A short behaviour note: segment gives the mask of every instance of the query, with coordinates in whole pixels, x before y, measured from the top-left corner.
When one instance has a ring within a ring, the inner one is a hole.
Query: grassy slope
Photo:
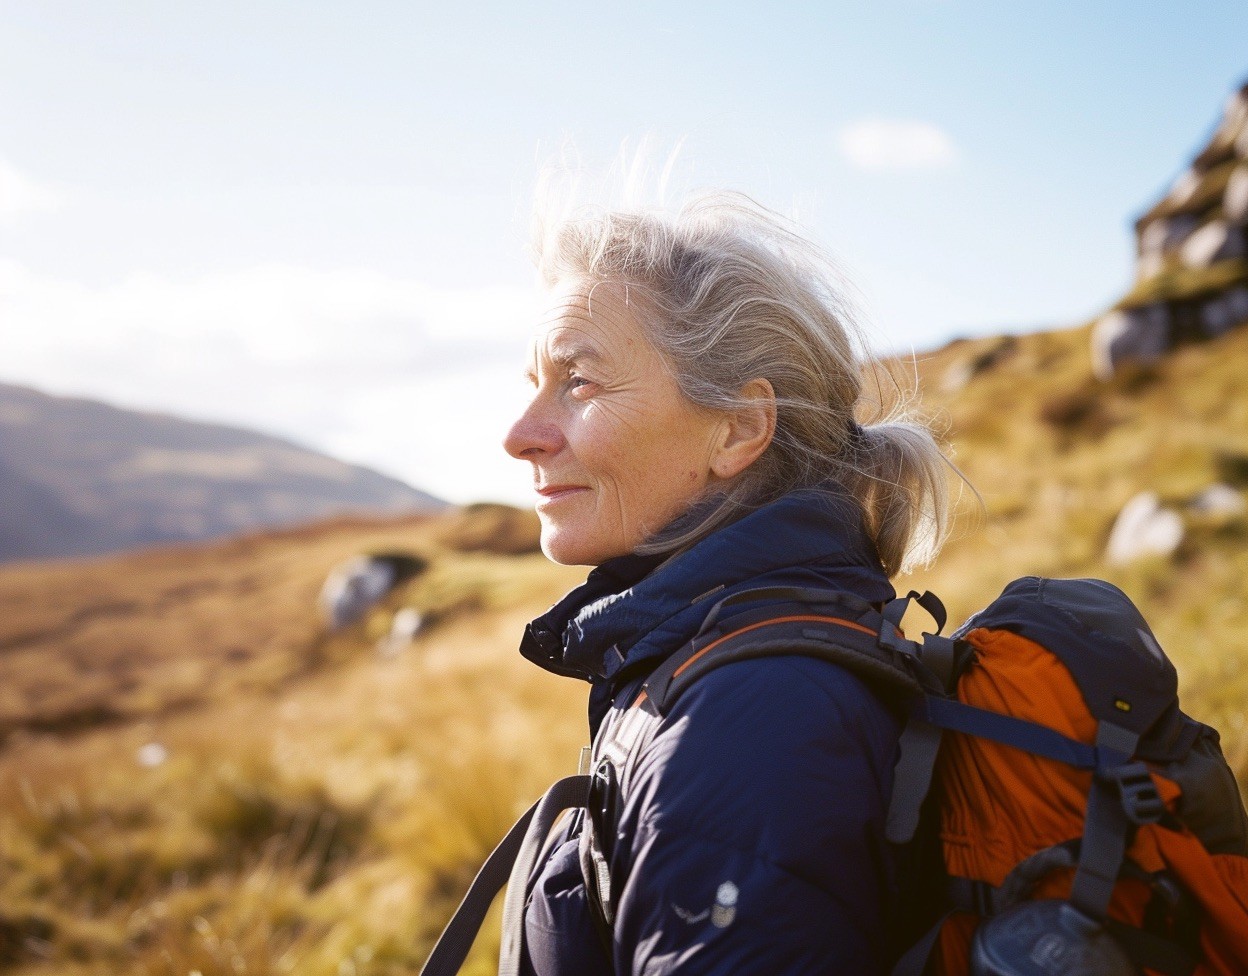
[[[23,976],[119,972],[212,976],[295,972],[315,976],[413,972],[482,857],[523,805],[572,765],[583,734],[583,687],[537,672],[513,650],[523,622],[582,576],[532,553],[533,520],[488,509],[396,523],[336,525],[96,562],[23,566],[0,571],[0,861],[0,967]],[[924,409],[947,427],[963,468],[985,497],[985,514],[969,513],[936,567],[898,583],[940,592],[958,620],[1019,574],[1100,575],[1115,581],[1144,604],[1164,646],[1180,665],[1186,709],[1219,725],[1241,778],[1248,778],[1248,651],[1243,640],[1247,524],[1190,521],[1189,538],[1175,558],[1111,569],[1099,557],[1114,515],[1132,494],[1150,487],[1178,507],[1216,477],[1248,481],[1248,398],[1239,379],[1248,352],[1248,330],[1102,387],[1091,379],[1085,330],[955,344],[918,362]],[[402,587],[366,620],[334,638],[323,636],[312,602],[328,567],[357,551],[405,548],[431,559],[431,570]],[[412,649],[394,658],[379,657],[373,646],[399,605],[416,605],[437,621]],[[154,769],[139,766],[135,750],[153,740],[168,748],[170,759]],[[490,973],[494,930],[479,944],[472,972]]]
[[[945,596],[954,619],[961,619],[1018,575],[1097,576],[1115,582],[1142,606],[1163,645],[1179,667],[1184,705],[1196,716],[1220,726],[1240,775],[1248,773],[1248,737],[1243,726],[1248,699],[1248,603],[1247,522],[1242,518],[1212,520],[1189,513],[1186,503],[1212,482],[1225,479],[1241,490],[1248,484],[1248,397],[1241,378],[1248,355],[1248,329],[1213,343],[1183,348],[1155,367],[1127,373],[1104,385],[1091,376],[1086,328],[1060,332],[953,344],[918,364],[924,390],[923,409],[945,426],[963,471],[984,497],[983,512],[964,494],[960,528],[935,567],[899,584],[930,588]],[[1184,514],[1188,535],[1173,560],[1148,559],[1123,567],[1108,566],[1101,556],[1116,514],[1130,497],[1147,489]],[[948,379],[977,360],[991,362],[958,390],[949,389]]]
[[[413,972],[483,855],[554,772],[573,768],[583,733],[581,691],[520,661],[513,648],[525,620],[579,579],[582,572],[553,566],[533,550],[534,520],[481,511],[384,525],[344,525],[88,563],[18,567],[0,574],[0,603],[15,609],[0,623],[7,740],[0,756],[0,965],[19,973],[339,973]],[[312,602],[328,567],[359,550],[398,548],[426,555],[432,568],[391,595],[371,616],[340,636],[323,636]],[[436,621],[408,652],[388,659],[373,648],[399,605],[417,606]],[[135,752],[149,741],[164,744],[171,758],[156,769],[139,766]],[[485,939],[477,969],[486,972],[497,943]],[[469,549],[482,545],[529,552],[513,556]]]

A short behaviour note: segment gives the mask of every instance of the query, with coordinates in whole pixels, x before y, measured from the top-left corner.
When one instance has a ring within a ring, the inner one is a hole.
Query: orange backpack
[[[1176,673],[1138,611],[1120,591],[1101,581],[1032,579],[1018,580],[955,635],[973,649],[974,659],[955,681],[958,703],[1035,725],[1082,747],[1082,762],[1015,746],[1008,733],[995,739],[967,729],[945,736],[935,770],[937,833],[956,911],[943,923],[932,971],[953,976],[967,972],[974,933],[984,920],[1028,899],[1065,899],[1100,919],[1144,973],[1248,974],[1248,836],[1242,799],[1219,747],[1217,732],[1179,712]]]

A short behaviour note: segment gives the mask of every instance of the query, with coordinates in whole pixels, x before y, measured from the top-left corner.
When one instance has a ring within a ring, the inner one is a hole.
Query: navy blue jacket
[[[894,862],[883,829],[900,726],[894,714],[851,673],[829,662],[796,656],[742,661],[712,671],[682,695],[648,746],[625,800],[611,868],[622,890],[609,954],[590,914],[574,836],[562,838],[541,871],[525,915],[526,965],[531,976],[701,974],[869,974],[885,971],[884,916],[894,892]],[[719,530],[669,562],[635,555],[609,561],[527,629],[521,653],[550,670],[591,680],[590,727],[595,733],[609,708],[627,708],[646,674],[693,636],[711,605],[733,591],[771,585],[835,588],[881,604],[894,595],[851,500],[807,491],[791,494]]]

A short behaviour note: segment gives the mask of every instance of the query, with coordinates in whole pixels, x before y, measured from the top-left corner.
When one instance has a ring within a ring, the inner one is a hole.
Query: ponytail
[[[855,457],[840,478],[862,507],[867,527],[882,563],[890,576],[929,564],[938,553],[949,531],[949,498],[948,477],[952,468],[927,427],[910,419],[899,418],[856,429],[852,447]]]

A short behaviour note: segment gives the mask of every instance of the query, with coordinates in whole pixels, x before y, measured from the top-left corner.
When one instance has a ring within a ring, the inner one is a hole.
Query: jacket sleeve
[[[854,675],[825,661],[786,657],[739,662],[706,675],[680,699],[642,756],[622,814],[618,871],[624,872],[614,939],[615,973],[637,976],[724,974],[739,976],[824,973],[869,974],[884,971],[884,915],[893,894],[893,859],[882,832],[899,730],[895,717]]]

